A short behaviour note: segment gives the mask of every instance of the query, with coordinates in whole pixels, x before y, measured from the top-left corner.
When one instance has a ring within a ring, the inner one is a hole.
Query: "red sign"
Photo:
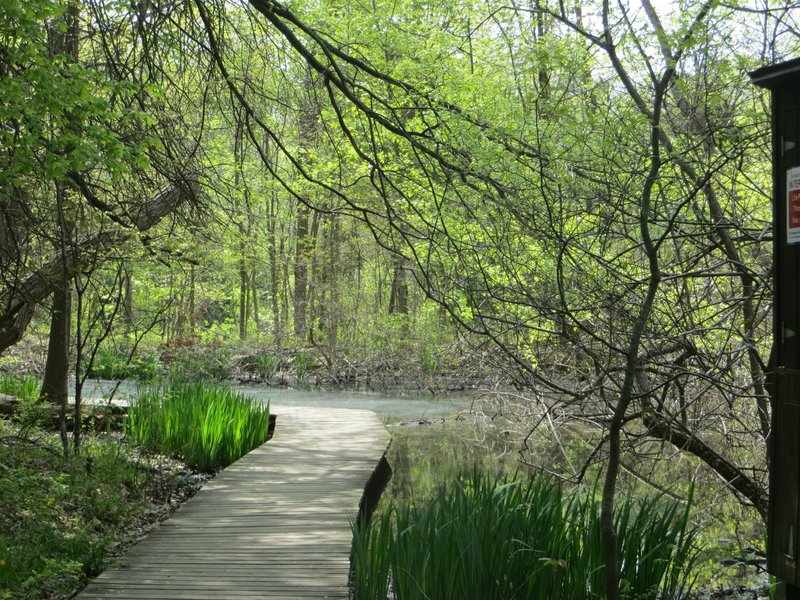
[[[787,175],[787,244],[800,244],[800,167],[796,167],[788,170]]]
[[[789,192],[789,228],[800,228],[800,190],[793,190]]]

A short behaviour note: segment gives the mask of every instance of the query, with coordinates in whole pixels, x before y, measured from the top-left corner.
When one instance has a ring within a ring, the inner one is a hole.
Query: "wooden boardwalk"
[[[136,545],[114,566],[95,579],[77,597],[81,599],[156,599],[231,600],[239,598],[298,599],[347,598],[352,521],[356,516],[365,485],[388,447],[389,435],[375,413],[364,410],[289,407],[272,409],[278,418],[273,439],[221,472],[152,533]]]

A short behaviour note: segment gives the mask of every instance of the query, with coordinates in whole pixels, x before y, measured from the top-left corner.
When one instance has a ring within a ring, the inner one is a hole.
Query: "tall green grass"
[[[584,600],[604,597],[604,577],[599,507],[592,493],[581,491],[565,493],[559,485],[541,476],[524,482],[473,475],[469,480],[439,490],[430,504],[422,507],[408,506],[390,508],[369,525],[354,526],[353,584],[357,600],[385,600],[391,584],[396,600],[453,600],[534,599]],[[676,599],[687,593],[693,584],[690,574],[698,554],[694,531],[688,528],[688,511],[660,496],[637,501],[629,497],[622,502],[616,516],[620,562],[622,597],[629,600]]]
[[[184,461],[192,467],[206,471],[213,471],[227,466],[266,441],[269,427],[269,407],[224,387],[195,384],[172,384],[167,386],[146,391],[140,394],[134,406],[129,409],[126,430],[133,442],[145,448],[165,454],[182,457]]]
[[[12,373],[0,373],[0,394],[5,394],[15,397],[24,402],[32,403],[38,400],[40,392],[41,382],[39,378],[33,375],[19,375]]]

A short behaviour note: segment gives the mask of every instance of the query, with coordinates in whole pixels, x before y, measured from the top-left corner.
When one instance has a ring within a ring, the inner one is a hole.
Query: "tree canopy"
[[[4,2],[0,48],[2,147],[0,151],[0,349],[13,345],[52,292],[96,271],[98,282],[123,272],[131,313],[131,280],[153,310],[176,311],[172,335],[185,336],[234,320],[241,340],[249,336],[248,324],[280,344],[315,345],[333,362],[339,347],[398,324],[400,333],[442,314],[473,343],[499,349],[515,380],[548,411],[597,426],[591,458],[605,460],[604,519],[607,564],[616,564],[612,516],[616,480],[625,456],[647,457],[657,450],[690,454],[718,475],[732,493],[766,517],[766,440],[769,434],[771,223],[768,109],[762,93],[748,85],[748,70],[797,54],[798,12],[791,3],[695,1],[656,5],[649,0],[578,2],[393,2],[221,1],[12,0]],[[617,581],[609,575],[607,596],[616,597]],[[583,478],[586,467],[573,467],[570,478]]]

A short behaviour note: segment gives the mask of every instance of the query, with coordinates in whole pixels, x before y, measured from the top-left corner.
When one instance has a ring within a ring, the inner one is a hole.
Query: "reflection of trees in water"
[[[398,503],[417,502],[432,496],[434,491],[442,485],[451,483],[454,479],[468,477],[475,469],[485,473],[510,473],[519,467],[516,454],[504,452],[499,440],[494,440],[492,435],[485,434],[479,424],[472,420],[458,423],[446,422],[441,425],[397,427],[389,428],[393,438],[387,455],[393,474],[384,495],[387,499]]]

